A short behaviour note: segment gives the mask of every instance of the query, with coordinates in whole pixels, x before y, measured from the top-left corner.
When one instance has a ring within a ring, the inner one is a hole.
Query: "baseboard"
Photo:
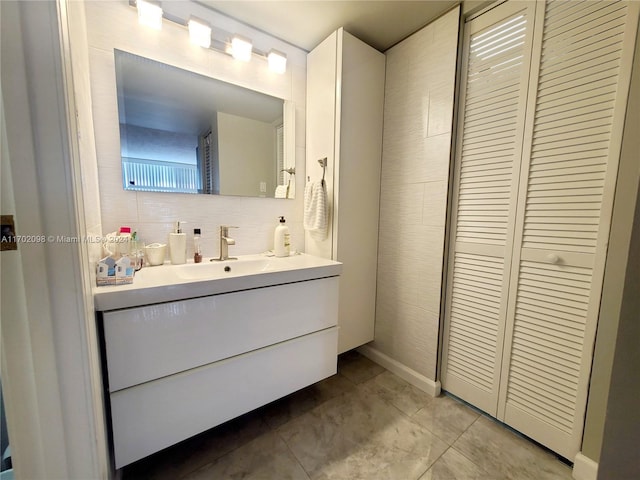
[[[579,451],[574,460],[574,465],[573,469],[572,474],[573,479],[578,480],[597,480],[598,467],[598,463],[585,456]]]
[[[388,370],[406,381],[417,388],[435,397],[441,394],[441,385],[439,381],[434,381],[415,371],[374,348],[367,345],[363,345],[357,349],[357,351],[374,362],[382,366]]]

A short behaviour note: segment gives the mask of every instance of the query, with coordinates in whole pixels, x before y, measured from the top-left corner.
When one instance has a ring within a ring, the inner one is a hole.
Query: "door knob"
[[[558,255],[554,254],[548,254],[547,257],[547,261],[548,259],[549,263],[556,264],[560,261],[560,257]]]

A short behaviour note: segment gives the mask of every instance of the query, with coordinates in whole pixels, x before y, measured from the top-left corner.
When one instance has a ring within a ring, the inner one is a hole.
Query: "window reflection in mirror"
[[[285,156],[284,121],[285,102],[281,99],[115,49],[115,58],[123,179],[123,186],[127,190],[293,198],[285,186],[296,183],[292,173],[296,161]]]

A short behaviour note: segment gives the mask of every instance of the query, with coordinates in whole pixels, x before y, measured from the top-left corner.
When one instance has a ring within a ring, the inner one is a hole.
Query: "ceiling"
[[[118,93],[120,123],[130,126],[137,126],[177,133],[189,134],[195,137],[211,127],[212,119],[219,111],[224,113],[269,124],[282,121],[284,100],[264,94],[122,51],[115,49],[116,78]]]
[[[331,0],[299,0],[279,1],[265,0],[261,1],[249,0],[198,0],[201,4],[225,14],[308,51],[312,49],[339,27],[343,27],[349,32],[380,51],[386,50],[432,21],[460,2],[456,0],[353,0],[349,1]]]

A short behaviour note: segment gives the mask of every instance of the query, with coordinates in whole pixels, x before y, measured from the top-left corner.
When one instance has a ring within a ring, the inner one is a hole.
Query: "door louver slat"
[[[565,271],[561,266],[546,266],[539,270],[534,262],[522,262],[517,301],[507,397],[507,404],[511,404],[533,416],[547,422],[554,421],[553,426],[569,433],[572,426],[583,342],[586,307],[590,292],[590,269],[572,267]],[[553,273],[557,273],[559,284],[565,279],[573,280],[573,287],[561,286],[543,281]],[[530,398],[554,399],[554,402],[533,404]],[[561,369],[564,374],[558,375],[549,371],[551,358],[555,369]],[[530,282],[526,278],[538,278],[542,281]],[[565,399],[565,406],[559,401]],[[521,361],[524,356],[528,361]]]
[[[479,255],[458,253],[455,260],[453,273],[454,283],[451,302],[452,307],[450,319],[448,368],[449,373],[461,376],[481,390],[490,391],[493,382],[495,363],[496,339],[503,274],[503,262],[499,259]]]
[[[589,7],[594,13],[585,12],[577,6],[564,10],[569,15],[560,21],[555,21],[552,14],[548,14],[543,41],[543,51],[568,52],[579,49],[583,68],[579,73],[580,79],[574,80],[572,75],[559,76],[553,71],[548,75],[544,53],[541,61],[540,80],[541,87],[552,82],[567,96],[581,95],[583,107],[576,109],[574,104],[555,105],[559,102],[554,99],[547,100],[548,90],[540,87],[534,129],[534,139],[531,162],[531,178],[526,208],[523,247],[528,248],[569,249],[576,252],[594,253],[597,234],[597,224],[586,224],[584,231],[589,233],[588,238],[578,238],[568,230],[564,238],[556,234],[540,235],[540,228],[531,228],[533,224],[544,224],[551,214],[557,217],[557,212],[580,208],[581,203],[571,199],[559,199],[557,203],[547,202],[543,204],[536,201],[537,191],[548,185],[573,183],[572,188],[602,187],[604,183],[611,127],[611,115],[602,116],[599,120],[584,119],[592,125],[587,129],[577,130],[562,122],[553,129],[546,128],[546,124],[553,119],[546,115],[552,111],[557,116],[572,118],[572,123],[581,114],[588,115],[594,111],[612,112],[614,106],[617,85],[613,82],[607,87],[601,87],[597,95],[588,96],[583,93],[592,91],[588,84],[592,70],[598,75],[617,78],[621,54],[621,46],[626,10],[622,4],[612,4],[605,6],[596,4]],[[617,49],[607,53],[610,59],[605,72],[601,71],[603,66],[587,60],[601,58],[601,47],[597,42],[582,46],[589,32],[605,24],[608,32],[617,29],[613,39]],[[566,153],[581,153],[590,160],[584,164],[559,169],[545,168],[548,163],[548,157]],[[591,197],[582,204],[585,211],[590,212],[592,217],[599,217],[601,200]],[[606,18],[602,18],[597,12],[607,12]]]
[[[511,182],[514,160],[518,154],[517,148],[518,139],[513,119],[517,118],[520,105],[521,78],[523,67],[525,34],[528,18],[520,13],[508,19],[498,26],[471,38],[466,90],[464,128],[470,134],[463,137],[459,191],[458,227],[456,234],[457,241],[484,242],[494,245],[505,245],[508,228]],[[468,200],[478,198],[492,198],[484,206]],[[496,122],[503,127],[496,131],[495,123],[487,130],[486,122]],[[507,195],[493,196],[498,190]],[[487,229],[487,217],[493,217],[489,220],[491,229]]]

